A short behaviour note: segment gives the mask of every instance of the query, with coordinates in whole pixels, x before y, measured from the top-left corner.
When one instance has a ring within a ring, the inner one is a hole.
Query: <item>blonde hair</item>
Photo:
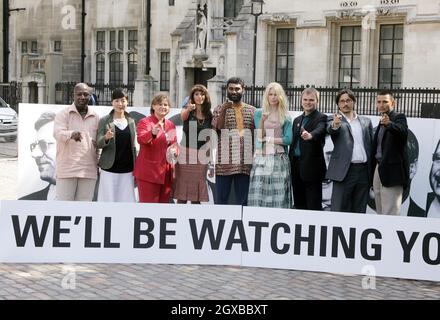
[[[278,102],[279,118],[280,124],[283,125],[285,121],[288,116],[287,102],[287,98],[285,92],[283,88],[280,84],[276,82],[273,82],[268,84],[264,93],[263,98],[263,113],[265,112],[269,112],[269,106],[270,108],[269,99],[269,94],[270,90],[273,90],[276,94],[278,98]]]

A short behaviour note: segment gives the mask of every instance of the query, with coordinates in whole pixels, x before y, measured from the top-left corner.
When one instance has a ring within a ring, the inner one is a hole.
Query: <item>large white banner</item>
[[[388,277],[440,281],[440,220],[402,217],[307,211],[231,206],[101,203],[59,202],[53,201],[45,202],[43,207],[38,201],[1,201],[0,209],[0,263],[145,263],[180,264],[236,265]]]
[[[234,239],[229,237],[230,231],[234,229],[234,221],[241,221],[241,206],[187,206],[170,204],[98,203],[47,201],[43,206],[38,201],[0,201],[0,262],[17,263],[140,263],[241,265],[241,249],[234,244]]]
[[[378,215],[369,215],[345,213],[330,213],[314,211],[303,211],[280,209],[243,207],[243,223],[246,227],[247,243],[250,249],[243,253],[243,266],[275,268],[328,272],[346,274],[357,274],[440,281],[440,219],[422,219],[411,217],[401,217]]]

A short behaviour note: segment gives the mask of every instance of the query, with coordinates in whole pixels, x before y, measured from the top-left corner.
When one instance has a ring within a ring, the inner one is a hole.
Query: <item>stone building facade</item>
[[[263,85],[276,80],[285,86],[314,85],[340,87],[344,86],[393,87],[440,87],[440,42],[435,39],[440,39],[440,0],[357,0],[349,1],[309,0],[265,0],[262,14],[257,18],[256,85]],[[148,105],[153,94],[158,91],[168,91],[174,105],[179,105],[195,82],[208,85],[214,104],[221,103],[221,87],[229,76],[242,76],[248,85],[252,85],[255,17],[251,11],[251,0],[85,0],[85,81],[93,83],[123,83],[134,87],[134,106]],[[81,34],[82,0],[10,0],[11,7],[23,7],[27,10],[11,16],[10,48],[10,80],[23,82],[23,101],[54,103],[56,96],[54,83],[64,81],[79,81],[81,72]],[[149,23],[151,27],[149,43],[147,39]]]

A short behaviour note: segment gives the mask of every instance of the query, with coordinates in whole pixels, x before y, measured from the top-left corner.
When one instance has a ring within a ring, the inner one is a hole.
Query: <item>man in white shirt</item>
[[[369,118],[357,115],[354,109],[356,99],[353,92],[348,89],[343,89],[337,95],[335,101],[340,111],[329,118],[327,128],[327,133],[331,136],[334,146],[327,172],[326,178],[333,181],[333,186],[331,204],[332,211],[345,212],[365,213],[367,205],[370,185],[369,173],[371,172],[371,147],[373,134],[372,131],[372,124]]]

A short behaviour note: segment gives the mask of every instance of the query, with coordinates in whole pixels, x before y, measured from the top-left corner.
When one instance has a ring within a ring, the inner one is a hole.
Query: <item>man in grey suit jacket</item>
[[[369,118],[357,115],[354,109],[356,99],[353,92],[347,89],[343,89],[336,95],[336,103],[339,108],[339,112],[330,117],[327,126],[327,132],[331,136],[334,146],[327,172],[326,178],[333,181],[333,187],[331,203],[331,211],[348,212],[365,213],[368,200],[370,183],[369,174],[372,170],[371,165],[371,149],[373,133],[371,120]]]

